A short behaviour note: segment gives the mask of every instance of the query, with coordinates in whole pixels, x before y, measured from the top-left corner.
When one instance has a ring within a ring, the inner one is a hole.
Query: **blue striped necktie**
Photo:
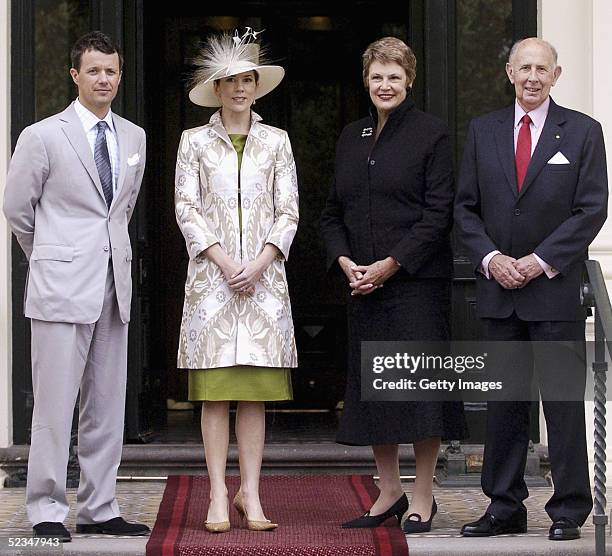
[[[113,196],[113,188],[112,171],[107,143],[105,133],[108,124],[101,120],[97,125],[98,128],[94,151],[94,157],[107,206],[110,208]]]

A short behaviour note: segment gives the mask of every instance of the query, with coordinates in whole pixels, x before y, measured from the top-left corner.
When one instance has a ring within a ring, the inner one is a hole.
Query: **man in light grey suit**
[[[143,177],[146,155],[144,130],[111,112],[110,108],[120,82],[123,59],[115,45],[101,32],[93,32],[81,37],[73,47],[71,75],[78,89],[78,98],[64,111],[25,128],[19,137],[8,171],[3,211],[29,262],[24,316],[31,318],[31,344],[34,403],[26,496],[27,511],[37,536],[57,537],[69,542],[70,534],[63,524],[69,510],[66,494],[66,479],[72,418],[77,397],[80,391],[78,453],[81,474],[77,496],[77,533],[140,535],[148,533],[148,526],[123,521],[115,495],[116,476],[122,452],[126,387],[128,323],[130,316],[132,252],[127,228]]]

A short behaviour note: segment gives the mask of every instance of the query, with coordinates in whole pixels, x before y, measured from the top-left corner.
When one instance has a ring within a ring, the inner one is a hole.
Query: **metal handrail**
[[[612,307],[601,268],[597,260],[588,260],[584,262],[585,270],[585,277],[581,292],[583,306],[595,308],[595,355],[593,363],[594,384],[594,501],[593,522],[595,526],[596,556],[605,556],[605,532],[608,519],[606,511],[606,376],[608,365],[606,358],[606,348],[612,358]]]

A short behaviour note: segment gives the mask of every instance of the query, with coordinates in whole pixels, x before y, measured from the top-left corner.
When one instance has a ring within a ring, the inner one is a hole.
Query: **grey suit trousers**
[[[128,324],[121,321],[115,290],[112,269],[110,264],[107,274],[103,307],[99,320],[91,325],[31,320],[32,340],[31,346],[34,402],[26,495],[26,505],[29,518],[33,525],[44,521],[63,522],[68,514],[69,506],[66,495],[66,480],[72,419],[75,405],[80,389],[78,444],[78,456],[81,472],[77,498],[77,523],[94,523],[106,521],[120,515],[115,495],[116,476],[122,453],[126,385]]]

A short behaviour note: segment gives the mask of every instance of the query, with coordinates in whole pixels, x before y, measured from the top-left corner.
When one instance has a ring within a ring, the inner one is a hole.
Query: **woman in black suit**
[[[417,109],[409,93],[416,74],[416,59],[411,49],[398,38],[387,37],[370,44],[363,55],[363,79],[373,105],[371,116],[347,125],[337,143],[335,175],[321,221],[330,269],[337,265],[345,275],[351,290],[348,311],[349,337],[349,366],[344,406],[337,438],[338,443],[353,445],[371,445],[379,474],[380,495],[368,513],[347,523],[343,527],[376,527],[393,515],[401,522],[402,515],[409,510],[404,526],[405,533],[429,531],[437,508],[432,495],[432,480],[442,438],[459,439],[466,435],[462,403],[421,402],[362,402],[360,389],[361,341],[444,341],[449,339],[452,256],[449,235],[452,224],[453,186],[452,156],[448,130],[442,121]],[[399,443],[413,443],[416,457],[416,480],[410,505],[400,483],[398,449]]]

